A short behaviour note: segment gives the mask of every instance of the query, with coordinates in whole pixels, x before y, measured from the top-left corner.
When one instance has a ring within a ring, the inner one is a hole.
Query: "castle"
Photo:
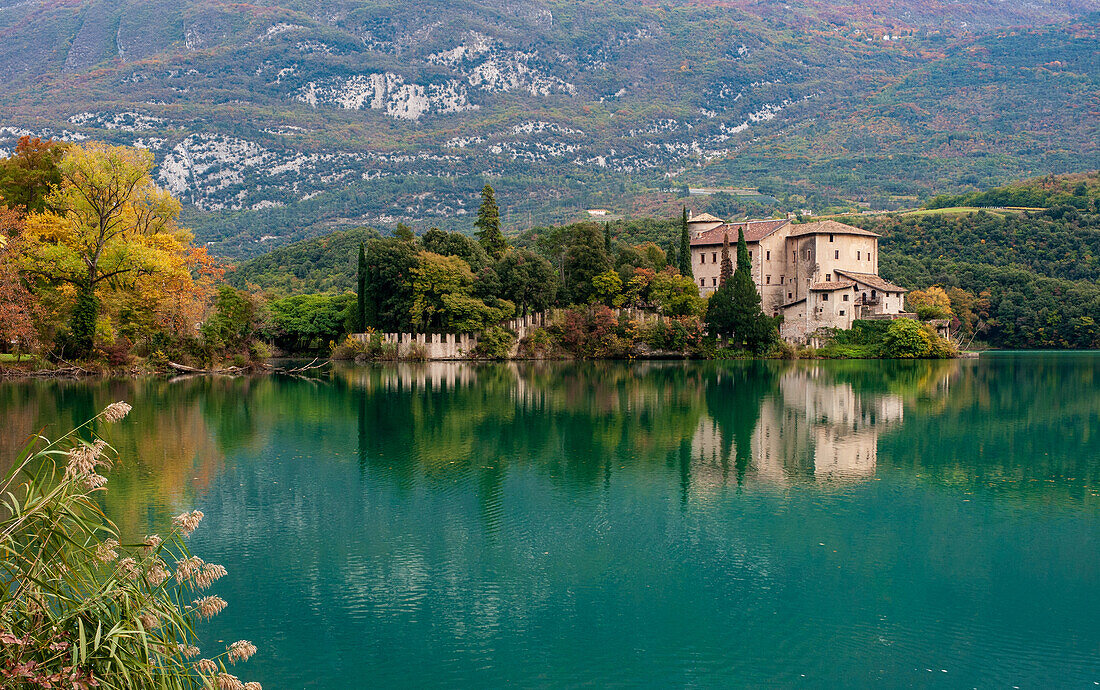
[[[736,261],[734,254],[739,230],[743,230],[752,263],[752,278],[762,298],[762,309],[768,314],[784,317],[779,333],[790,342],[805,343],[821,328],[850,328],[856,319],[889,319],[915,316],[904,312],[904,295],[908,290],[878,277],[878,234],[832,220],[796,224],[787,219],[745,221],[728,223],[709,214],[702,214],[688,219],[693,277],[698,281],[701,294],[707,295],[718,289],[722,246],[727,235],[731,245],[731,261]]]

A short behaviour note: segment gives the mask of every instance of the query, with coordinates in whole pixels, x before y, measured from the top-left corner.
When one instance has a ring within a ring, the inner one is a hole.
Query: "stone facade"
[[[764,313],[785,316],[781,333],[788,341],[805,343],[821,328],[850,328],[854,320],[867,317],[896,318],[903,315],[905,290],[878,277],[878,234],[830,220],[799,224],[783,219],[725,223],[709,215],[689,219],[693,277],[699,284],[701,294],[708,295],[718,288],[723,241],[729,236],[731,260],[736,264],[735,247],[739,230],[744,232],[752,264],[752,277],[761,295]]]

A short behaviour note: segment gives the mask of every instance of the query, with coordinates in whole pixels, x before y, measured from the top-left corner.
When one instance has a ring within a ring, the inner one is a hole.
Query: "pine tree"
[[[730,295],[732,314],[731,331],[736,343],[751,351],[759,353],[767,349],[776,339],[775,327],[772,319],[766,316],[761,309],[761,297],[751,277],[751,261],[744,236],[743,229],[739,229],[737,249],[737,268],[733,275]]]
[[[733,269],[729,253],[729,238],[727,232],[724,237],[720,268],[720,284],[724,285],[732,277]]]
[[[680,275],[687,277],[693,277],[691,260],[690,245],[690,240],[688,226],[688,218],[686,206],[683,206],[682,211],[680,246],[678,253]]]
[[[366,260],[365,249],[365,244],[361,241],[359,250],[358,267],[357,302],[357,330],[361,332],[366,330],[367,324],[367,273],[368,268]]]
[[[499,208],[495,200],[494,189],[486,183],[481,193],[481,203],[475,223],[476,230],[475,235],[489,254],[495,258],[499,258],[507,247],[507,243],[500,229],[500,221]]]
[[[610,223],[605,221],[604,234],[604,248],[606,253],[610,256],[611,252],[611,240]]]

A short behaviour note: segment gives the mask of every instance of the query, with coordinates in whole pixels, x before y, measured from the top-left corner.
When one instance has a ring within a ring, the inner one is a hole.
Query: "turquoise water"
[[[196,553],[230,570],[212,590],[229,601],[227,610],[200,630],[208,647],[248,638],[261,650],[238,674],[267,688],[749,686],[1095,687],[1100,681],[1100,355],[1093,353],[994,354],[976,361],[485,365],[437,364],[341,369],[310,379],[284,377],[96,382],[11,382],[0,385],[1,458],[31,429],[56,430],[122,398],[136,408],[111,434],[124,459],[112,474],[105,507],[127,534],[164,530],[170,515],[196,507],[207,515],[191,542]]]

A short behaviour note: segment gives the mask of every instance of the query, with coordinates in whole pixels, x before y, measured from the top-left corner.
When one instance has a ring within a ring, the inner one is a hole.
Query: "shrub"
[[[0,677],[4,688],[83,688],[124,689],[239,687],[255,689],[259,684],[243,684],[225,671],[226,664],[249,658],[256,650],[247,640],[234,643],[221,653],[193,663],[187,660],[199,655],[193,630],[198,620],[217,614],[226,604],[219,597],[200,594],[226,571],[191,554],[185,541],[204,516],[197,510],[175,517],[172,530],[164,539],[153,534],[135,546],[121,546],[118,528],[103,514],[94,494],[105,490],[105,476],[114,450],[95,432],[88,441],[79,436],[105,424],[120,421],[131,409],[120,401],[55,442],[38,436],[27,443],[0,486],[0,573]]]
[[[548,329],[555,343],[564,350],[575,356],[585,358],[615,358],[627,356],[632,341],[625,336],[626,324],[621,324],[610,308],[600,305],[581,309],[570,309],[563,312],[560,322],[553,324]]]
[[[516,337],[513,332],[500,326],[493,326],[482,331],[478,338],[478,342],[473,353],[477,357],[489,359],[507,359],[515,343]]]
[[[902,318],[893,320],[890,324],[883,339],[883,355],[892,358],[920,358],[928,356],[932,346],[930,334],[915,320]]]
[[[426,361],[428,358],[428,349],[426,345],[418,342],[409,343],[404,355],[401,359],[412,361]]]
[[[338,360],[352,360],[361,355],[365,355],[368,349],[367,345],[349,335],[340,344],[333,347],[330,356],[331,359]],[[381,340],[379,336],[373,335],[370,340],[376,339]]]
[[[553,351],[553,341],[549,332],[545,329],[540,327],[533,330],[526,336],[520,340],[519,355],[526,357],[538,358],[547,356]]]

